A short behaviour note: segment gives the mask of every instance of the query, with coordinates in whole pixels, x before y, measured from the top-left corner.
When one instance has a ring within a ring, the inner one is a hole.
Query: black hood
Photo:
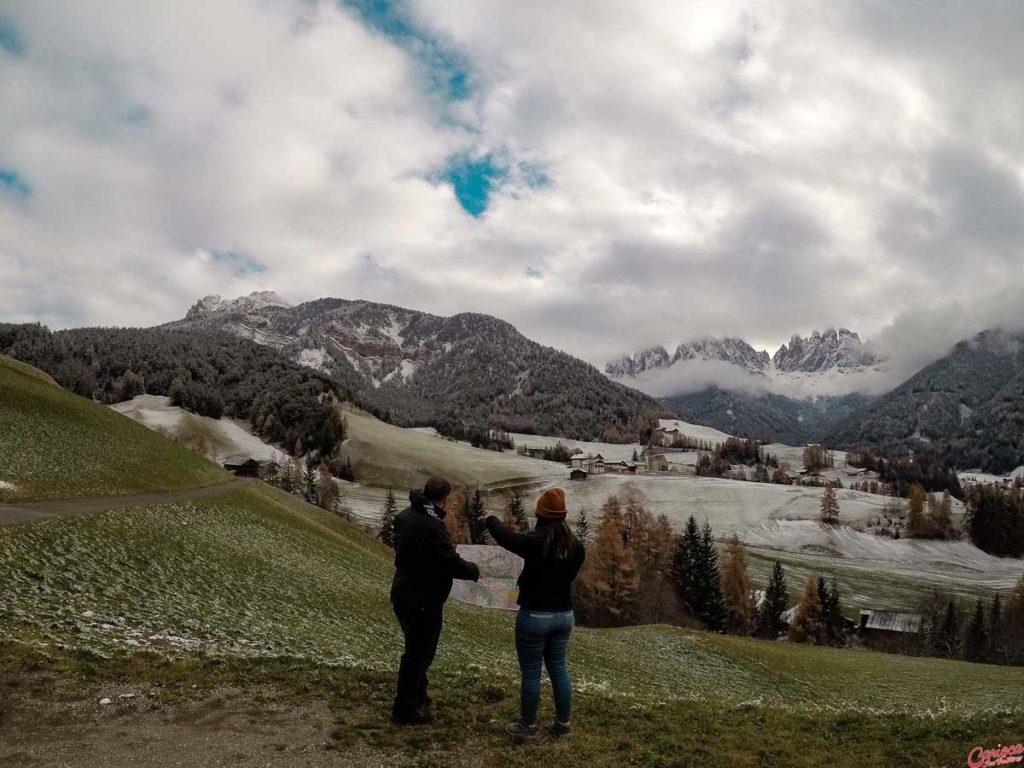
[[[417,511],[424,514],[428,513],[428,509],[432,509],[434,513],[440,519],[444,519],[446,515],[445,511],[428,500],[420,489],[412,489],[409,494],[409,500],[412,507]]]

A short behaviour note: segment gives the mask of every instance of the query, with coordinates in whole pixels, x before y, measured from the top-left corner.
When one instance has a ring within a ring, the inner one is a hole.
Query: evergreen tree
[[[960,649],[960,628],[961,620],[956,604],[953,599],[949,599],[938,631],[938,650],[941,655],[950,658],[955,657]]]
[[[816,644],[823,644],[827,638],[827,631],[823,620],[819,589],[817,580],[813,575],[808,578],[802,598],[798,605],[790,628],[789,637],[793,642]]]
[[[993,598],[988,617],[987,632],[988,649],[985,656],[989,662],[998,664],[1005,663],[1005,630],[1001,594],[997,592]]]
[[[755,465],[754,475],[753,478],[755,482],[762,483],[769,483],[770,481],[767,466],[761,462]]]
[[[509,502],[507,511],[507,515],[516,529],[520,532],[525,533],[530,530],[530,525],[522,498],[518,493],[514,493]]]
[[[819,576],[817,582],[819,597],[822,609],[822,620],[825,628],[826,640],[830,645],[842,645],[845,641],[845,628],[839,588],[834,579],[827,585],[823,576]]]
[[[721,575],[710,524],[705,520],[695,559],[696,583],[696,599],[698,606],[698,616],[709,630],[717,631],[723,628],[726,616],[725,606],[721,588]]]
[[[317,501],[316,462],[314,461],[312,451],[306,455],[304,464],[303,477],[303,497],[309,503],[316,505]]]
[[[1006,663],[1015,664],[1024,664],[1024,576],[1022,576],[1007,599],[1003,611],[1003,646],[1005,650]]]
[[[591,533],[589,519],[585,508],[580,511],[577,519],[575,529],[575,534],[585,549],[590,547],[591,541]]]
[[[984,606],[982,601],[979,597],[976,602],[975,609],[971,618],[968,623],[966,633],[963,638],[961,652],[961,656],[970,661],[980,661],[984,659],[988,644]]]
[[[465,505],[463,514],[468,530],[470,543],[476,545],[487,544],[487,533],[484,524],[484,502],[481,490],[477,488],[467,500]]]
[[[727,626],[730,632],[741,634],[749,634],[753,629],[755,618],[755,612],[753,600],[753,587],[749,572],[749,564],[745,549],[735,532],[727,544],[726,555],[721,572],[722,592],[727,612]]]
[[[395,543],[394,536],[394,525],[397,514],[397,502],[393,491],[389,489],[386,495],[382,517],[380,536],[381,541],[388,546],[393,548]]]
[[[683,532],[677,539],[676,547],[673,561],[673,572],[680,598],[691,613],[695,616],[699,616],[697,590],[697,578],[696,565],[697,551],[700,545],[700,535],[695,517],[691,515],[688,519]]]
[[[764,637],[773,639],[778,637],[785,627],[785,623],[780,616],[788,609],[788,586],[783,567],[779,561],[775,561],[769,581],[758,613],[757,626],[758,634]]]
[[[821,499],[820,512],[820,518],[823,523],[830,525],[835,525],[838,521],[840,510],[838,501],[834,489],[830,486],[826,486]]]

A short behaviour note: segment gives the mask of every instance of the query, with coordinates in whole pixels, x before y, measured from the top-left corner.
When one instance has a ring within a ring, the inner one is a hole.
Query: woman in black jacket
[[[561,737],[571,733],[571,702],[572,688],[566,658],[574,617],[572,606],[572,585],[585,559],[585,549],[566,524],[565,494],[560,488],[546,490],[536,502],[537,523],[534,532],[517,533],[491,514],[485,519],[487,529],[498,544],[525,559],[525,564],[519,578],[518,612],[515,631],[516,648],[521,672],[520,720],[507,724],[506,731],[517,738],[529,739],[537,736],[536,721],[540,695],[541,665],[546,666],[553,688],[556,716],[548,731],[552,736]]]

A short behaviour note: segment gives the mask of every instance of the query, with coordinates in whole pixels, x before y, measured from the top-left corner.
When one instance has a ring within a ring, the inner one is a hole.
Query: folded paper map
[[[523,559],[498,546],[472,545],[458,545],[457,550],[460,556],[478,565],[482,575],[478,582],[456,580],[451,595],[454,599],[483,607],[517,610],[516,600],[518,596],[517,580],[523,565]]]

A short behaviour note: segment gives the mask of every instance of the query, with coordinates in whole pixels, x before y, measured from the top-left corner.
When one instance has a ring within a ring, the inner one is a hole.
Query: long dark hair
[[[562,560],[567,559],[577,552],[582,545],[569,527],[564,519],[556,519],[538,518],[535,529],[536,533],[542,537],[544,556]]]

